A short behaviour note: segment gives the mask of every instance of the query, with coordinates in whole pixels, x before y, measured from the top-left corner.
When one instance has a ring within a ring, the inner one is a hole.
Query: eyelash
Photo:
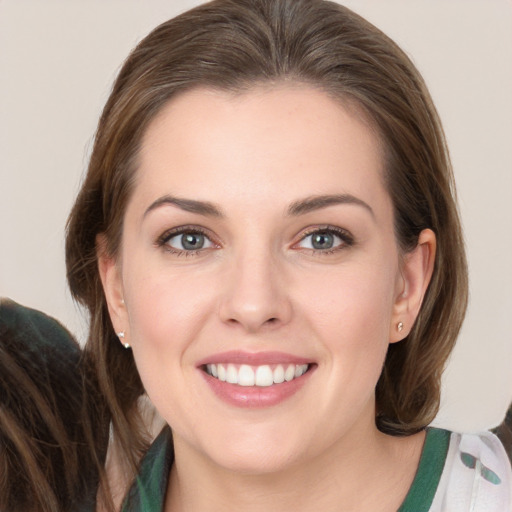
[[[293,245],[295,246],[304,241],[306,238],[315,234],[329,234],[335,236],[341,240],[341,244],[331,249],[324,249],[326,250],[302,248],[316,255],[327,256],[355,245],[355,240],[351,233],[344,229],[327,225],[324,226],[317,226],[307,229],[303,234],[298,242]]]
[[[197,255],[202,252],[209,250],[211,248],[202,248],[195,250],[182,250],[174,248],[167,243],[176,236],[187,234],[198,234],[203,236],[216,248],[220,247],[218,243],[214,241],[212,236],[204,229],[198,226],[180,226],[166,231],[157,238],[155,245],[174,255],[188,257]],[[354,246],[355,242],[354,238],[347,230],[332,226],[327,225],[325,226],[317,226],[309,228],[304,232],[298,242],[294,243],[292,249],[302,242],[308,237],[318,233],[333,235],[341,240],[341,244],[330,249],[301,248],[313,254],[326,256],[348,248]]]
[[[203,251],[210,249],[208,248],[202,248],[195,250],[182,250],[174,248],[167,243],[176,236],[187,234],[203,235],[214,247],[218,247],[220,245],[212,240],[212,236],[204,229],[198,226],[180,226],[166,231],[157,238],[155,245],[174,255],[188,257],[197,255]]]

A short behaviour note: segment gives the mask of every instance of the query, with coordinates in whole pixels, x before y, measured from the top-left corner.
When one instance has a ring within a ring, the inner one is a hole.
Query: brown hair
[[[503,445],[507,454],[512,463],[512,404],[511,404],[502,423],[497,427],[493,431],[499,438]]]
[[[134,469],[144,446],[133,405],[143,390],[131,353],[122,349],[111,326],[97,268],[96,235],[105,233],[108,255],[116,256],[121,238],[124,211],[131,192],[142,137],[149,123],[167,102],[178,93],[200,86],[242,92],[257,84],[290,81],[311,84],[341,101],[351,101],[364,110],[379,133],[385,152],[385,181],[394,205],[397,243],[405,253],[415,247],[420,231],[428,227],[436,233],[437,247],[434,273],[416,323],[405,341],[391,345],[377,389],[377,426],[387,433],[408,434],[420,430],[433,419],[439,407],[440,377],[463,320],[467,299],[467,270],[451,168],[441,124],[423,80],[405,53],[378,29],[348,9],[333,2],[317,0],[214,0],[191,10],[157,27],[134,49],[122,67],[99,122],[88,172],[69,219],[66,249],[69,282],[73,295],[89,309],[92,323],[86,351],[93,358],[112,416],[115,434]]]
[[[38,311],[23,307],[11,301],[0,299],[0,511],[54,512],[76,510],[80,507],[94,502],[98,483],[98,466],[104,462],[108,438],[107,415],[95,408],[93,397],[99,395],[83,364],[80,347],[67,331],[55,320]]]

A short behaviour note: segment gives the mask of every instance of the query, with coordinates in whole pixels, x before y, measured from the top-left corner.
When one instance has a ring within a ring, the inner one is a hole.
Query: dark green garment
[[[163,511],[165,495],[169,476],[174,457],[171,431],[169,427],[165,427],[149,448],[141,463],[140,471],[127,496],[124,501],[122,508],[122,512],[151,512]]]
[[[422,454],[415,478],[407,495],[403,503],[397,512],[427,512],[432,504],[444,467],[449,446],[451,433],[449,431],[435,428],[428,428]]]
[[[5,449],[3,461],[8,486],[2,489],[1,500],[9,505],[4,509],[10,511],[40,509],[39,497],[34,492],[31,474],[27,471],[26,454],[30,453],[31,464],[35,465],[47,479],[46,483],[55,495],[48,498],[56,500],[60,510],[76,512],[93,509],[99,479],[93,454],[88,441],[89,432],[95,439],[98,457],[100,461],[105,457],[108,439],[108,424],[106,420],[101,424],[97,414],[91,417],[90,433],[86,428],[84,419],[89,416],[86,405],[90,404],[94,414],[97,410],[92,397],[98,396],[86,383],[85,368],[80,347],[71,334],[56,320],[39,311],[25,307],[6,298],[0,298],[0,410],[2,414],[0,421],[0,447]],[[74,449],[76,458],[80,461],[79,474],[71,480],[65,454],[70,455]]]
[[[123,504],[122,512],[162,512],[165,500],[165,494],[170,471],[173,461],[172,437],[170,430],[167,426],[153,443],[142,461],[139,474]],[[450,432],[440,429],[430,428],[428,430],[419,466],[415,478],[407,496],[398,512],[427,512],[431,505],[441,477],[448,449],[450,437]]]

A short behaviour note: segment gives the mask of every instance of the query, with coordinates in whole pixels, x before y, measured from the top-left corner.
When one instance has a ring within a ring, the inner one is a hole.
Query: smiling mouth
[[[246,387],[267,387],[293,381],[306,373],[311,368],[311,364],[289,364],[263,365],[253,366],[244,364],[239,365],[228,363],[226,364],[207,364],[203,366],[203,370],[212,377],[220,381]]]

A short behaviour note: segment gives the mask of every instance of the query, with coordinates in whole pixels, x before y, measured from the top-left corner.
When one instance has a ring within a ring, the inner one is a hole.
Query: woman
[[[115,477],[103,475],[100,507],[128,510],[358,510],[469,510],[506,510],[510,505],[510,469],[501,445],[492,435],[464,436],[426,428],[438,411],[441,373],[461,326],[467,302],[467,271],[450,167],[440,122],[422,79],[405,54],[374,26],[337,4],[313,0],[212,1],[161,25],[139,44],[122,67],[99,122],[89,170],[69,219],[66,250],[69,282],[74,296],[91,311],[91,331],[85,352],[95,366],[112,417]],[[150,448],[137,403],[146,394],[168,424]]]

